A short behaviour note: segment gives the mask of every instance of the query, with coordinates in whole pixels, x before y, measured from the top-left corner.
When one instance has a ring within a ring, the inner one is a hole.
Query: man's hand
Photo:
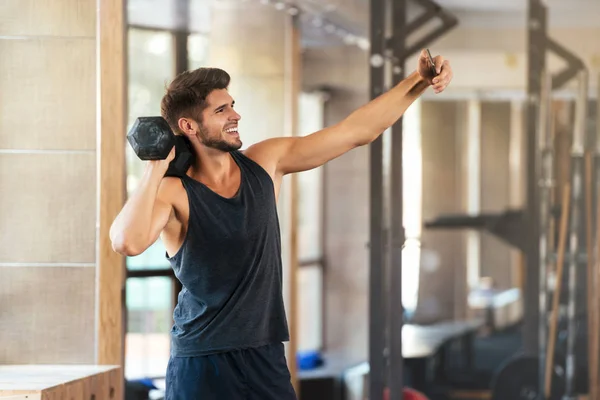
[[[453,74],[452,69],[448,60],[444,60],[443,56],[437,56],[433,58],[435,64],[436,76],[434,76],[426,50],[422,50],[418,60],[417,73],[424,79],[431,84],[435,93],[440,93],[445,90],[445,89],[453,78]]]

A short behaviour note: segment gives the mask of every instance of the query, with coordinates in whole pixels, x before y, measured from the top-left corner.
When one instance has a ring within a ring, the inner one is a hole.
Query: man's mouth
[[[225,128],[225,132],[231,135],[235,136],[239,136],[238,129],[238,127],[234,127],[226,129]]]

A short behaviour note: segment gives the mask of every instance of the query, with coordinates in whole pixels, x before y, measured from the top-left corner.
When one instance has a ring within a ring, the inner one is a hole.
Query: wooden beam
[[[96,363],[101,364],[123,365],[124,334],[123,329],[123,293],[125,274],[124,258],[112,250],[109,234],[110,226],[123,205],[126,197],[126,171],[125,148],[126,110],[126,35],[125,0],[98,0],[99,50],[99,58],[97,65],[99,116],[98,147],[98,226],[97,283],[98,297],[97,350]]]

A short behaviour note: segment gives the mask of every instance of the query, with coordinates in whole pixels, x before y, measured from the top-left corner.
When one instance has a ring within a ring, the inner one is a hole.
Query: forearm
[[[159,188],[164,172],[149,163],[137,188],[127,201],[123,208],[114,221],[110,230],[110,236],[114,250],[120,253],[140,252],[135,249],[146,248],[151,229],[153,217],[153,213],[157,198]]]
[[[352,132],[355,136],[357,144],[362,145],[370,143],[391,126],[401,117],[408,108],[429,86],[428,82],[421,78],[417,72],[414,72],[394,87],[371,101],[355,111],[340,123],[346,127],[345,132]]]

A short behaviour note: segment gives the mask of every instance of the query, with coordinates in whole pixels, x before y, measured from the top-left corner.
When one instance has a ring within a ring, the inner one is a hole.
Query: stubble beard
[[[236,143],[230,143],[225,140],[221,137],[215,138],[211,138],[207,129],[200,123],[200,131],[197,135],[200,141],[204,146],[217,150],[224,152],[231,152],[236,151],[240,149],[242,145],[240,138]]]

